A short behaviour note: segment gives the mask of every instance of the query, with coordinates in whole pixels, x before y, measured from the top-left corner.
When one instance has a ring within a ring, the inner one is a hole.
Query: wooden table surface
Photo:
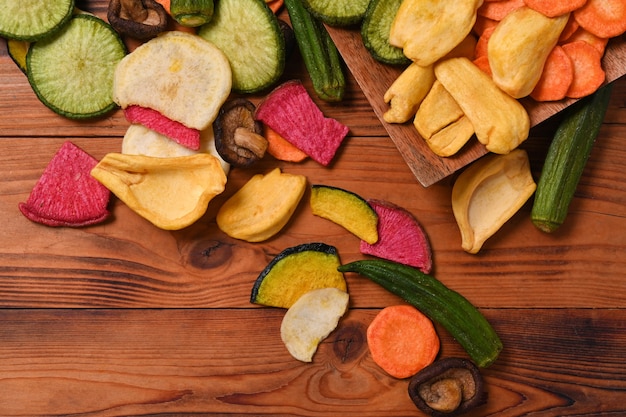
[[[575,196],[566,225],[551,235],[539,231],[530,223],[528,203],[475,255],[464,253],[449,199],[455,174],[427,188],[419,185],[382,127],[351,75],[345,100],[337,105],[317,101],[324,113],[350,126],[350,134],[329,168],[310,161],[299,164],[279,162],[268,156],[252,169],[232,169],[225,193],[211,204],[206,215],[191,227],[175,232],[159,230],[113,198],[111,221],[79,229],[46,227],[28,221],[18,210],[56,150],[68,138],[97,158],[120,149],[121,139],[128,125],[120,111],[96,121],[71,121],[58,116],[41,105],[2,44],[0,51],[0,371],[0,416],[292,415],[303,416],[420,416],[407,395],[407,380],[392,379],[373,363],[364,338],[366,327],[380,309],[402,301],[364,278],[347,274],[351,307],[336,331],[323,342],[310,365],[293,360],[281,342],[279,329],[284,310],[255,306],[248,302],[254,279],[280,250],[302,243],[320,241],[336,246],[344,263],[361,258],[358,239],[335,224],[312,215],[305,196],[289,225],[275,238],[257,245],[229,238],[215,226],[216,208],[251,176],[280,166],[285,172],[305,174],[310,184],[322,183],[351,190],[367,198],[387,199],[411,211],[428,231],[434,254],[434,275],[478,306],[502,337],[505,348],[496,363],[483,371],[490,401],[470,416],[625,416],[626,410],[626,78],[618,79],[606,119]],[[534,129],[523,147],[529,151],[533,173],[537,177],[558,116]],[[457,343],[438,325],[442,346],[440,357],[465,355]],[[283,79],[300,78],[311,88],[297,52],[290,59]],[[78,3],[104,17],[106,1]]]

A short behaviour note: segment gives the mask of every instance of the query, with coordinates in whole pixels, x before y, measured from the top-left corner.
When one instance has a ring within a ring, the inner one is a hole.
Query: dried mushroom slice
[[[163,6],[154,0],[110,0],[107,12],[107,18],[112,27],[121,34],[130,36],[137,39],[144,40],[151,38],[162,32],[167,28],[168,22],[168,15]]]
[[[420,410],[434,417],[455,416],[465,413],[474,408],[485,403],[487,398],[481,373],[474,363],[466,359],[450,357],[436,361],[418,373],[410,380],[408,389],[410,398]]]
[[[216,149],[225,161],[236,167],[248,167],[264,157],[268,144],[263,134],[263,126],[261,122],[255,120],[254,115],[256,108],[252,102],[243,98],[236,98],[228,101],[223,105],[214,123]]]

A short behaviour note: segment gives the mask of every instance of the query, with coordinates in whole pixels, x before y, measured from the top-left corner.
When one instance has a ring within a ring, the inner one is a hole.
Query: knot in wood
[[[355,322],[347,322],[337,329],[333,343],[333,351],[343,364],[357,359],[366,346],[365,340],[365,328],[361,323]]]
[[[193,244],[188,254],[188,262],[194,267],[201,269],[211,269],[222,265],[232,257],[232,250],[231,245],[215,240],[201,240]]]

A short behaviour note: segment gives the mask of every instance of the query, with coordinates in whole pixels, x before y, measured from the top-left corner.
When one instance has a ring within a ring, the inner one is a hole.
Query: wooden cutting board
[[[351,29],[327,27],[329,32],[344,60],[376,114],[418,181],[425,187],[432,185],[487,153],[486,149],[474,138],[458,153],[451,157],[439,157],[431,151],[410,122],[403,124],[389,124],[382,119],[389,106],[382,100],[385,92],[402,71],[403,68],[383,64],[373,59],[363,44],[358,28]],[[608,83],[626,74],[626,38],[622,36],[611,40],[607,48],[603,61]],[[576,100],[569,100],[547,103],[538,103],[529,98],[521,101],[529,113],[532,127],[560,111]]]

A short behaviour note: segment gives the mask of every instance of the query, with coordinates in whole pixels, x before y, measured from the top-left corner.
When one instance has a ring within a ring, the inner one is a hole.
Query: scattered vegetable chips
[[[198,150],[200,146],[200,130],[188,127],[163,115],[156,110],[149,108],[136,105],[129,105],[124,111],[125,118],[131,123],[141,124],[148,128],[168,137],[181,145],[193,150]]]
[[[257,107],[255,118],[263,122],[293,145],[304,152],[317,162],[325,166],[331,162],[338,148],[349,131],[348,127],[334,119],[325,117],[317,105],[311,98],[302,83],[298,80],[291,80],[282,84],[272,91]]]
[[[378,241],[372,244],[362,240],[360,244],[361,253],[393,261],[418,268],[424,273],[429,274],[432,268],[432,250],[426,233],[416,218],[408,210],[386,201],[373,199],[368,202],[378,215]]]
[[[80,227],[94,224],[104,221],[109,215],[107,208],[111,192],[91,176],[90,172],[99,162],[69,140],[62,145],[48,165],[32,190],[26,203],[20,203],[19,208],[23,215],[31,221],[49,226],[55,226]]]

